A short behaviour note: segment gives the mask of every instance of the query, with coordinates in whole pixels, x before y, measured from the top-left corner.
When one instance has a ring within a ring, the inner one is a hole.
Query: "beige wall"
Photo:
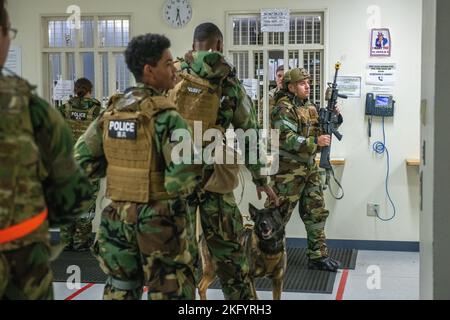
[[[346,165],[336,170],[337,176],[341,179],[346,192],[345,198],[337,203],[327,196],[326,203],[331,212],[327,227],[328,238],[343,239],[419,241],[419,202],[418,169],[405,167],[405,159],[419,156],[419,126],[422,1],[418,0],[343,0],[287,1],[254,0],[242,1],[192,0],[193,20],[182,30],[171,29],[162,19],[163,0],[130,0],[126,1],[100,0],[91,1],[83,0],[11,0],[9,4],[13,25],[20,30],[16,43],[22,47],[23,57],[23,75],[41,88],[42,74],[40,47],[40,14],[65,13],[67,5],[78,4],[84,13],[132,13],[132,34],[149,32],[164,33],[172,40],[172,51],[175,56],[181,55],[190,48],[193,30],[198,23],[212,21],[224,30],[226,11],[257,11],[261,8],[285,7],[304,10],[326,10],[326,43],[327,49],[325,59],[326,75],[329,82],[333,72],[332,67],[336,60],[342,60],[342,75],[359,76],[365,77],[365,63],[370,62],[397,62],[397,81],[394,93],[397,108],[395,118],[386,122],[387,141],[391,157],[390,190],[397,207],[397,218],[390,222],[382,222],[366,215],[367,202],[380,203],[383,217],[391,212],[384,190],[386,159],[375,156],[371,150],[371,145],[375,140],[382,140],[381,125],[377,120],[373,128],[373,140],[369,141],[367,135],[367,122],[364,117],[364,98],[347,100],[341,104],[346,121],[341,130],[344,135],[344,141],[333,145],[332,156],[346,158]],[[369,59],[369,37],[367,8],[372,5],[380,6],[382,27],[390,27],[393,46],[392,57],[384,59]],[[296,214],[288,226],[288,237],[305,237],[303,225]],[[254,188],[247,180],[245,194],[241,207],[245,213],[249,201],[261,205],[256,199]],[[363,82],[362,97],[365,97],[366,89]]]

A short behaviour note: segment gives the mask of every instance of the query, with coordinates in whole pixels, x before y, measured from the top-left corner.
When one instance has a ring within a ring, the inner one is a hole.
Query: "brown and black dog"
[[[259,210],[249,203],[249,210],[251,218],[254,222],[254,226],[245,228],[242,235],[241,242],[244,248],[249,264],[249,270],[254,296],[257,297],[254,282],[254,278],[267,277],[272,279],[272,291],[274,300],[280,300],[283,289],[283,281],[287,263],[286,250],[285,227],[287,223],[286,218],[286,211],[283,207],[263,209]],[[202,268],[203,272],[201,280],[198,286],[199,295],[202,300],[206,300],[206,292],[209,286],[216,278],[215,268],[205,241],[203,235],[199,241],[199,249],[202,262]]]

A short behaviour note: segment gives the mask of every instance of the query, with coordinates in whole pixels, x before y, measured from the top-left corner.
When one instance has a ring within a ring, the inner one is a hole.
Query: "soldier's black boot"
[[[338,269],[340,265],[340,262],[330,257],[322,257],[318,259],[309,259],[308,264],[308,268],[314,270],[321,270],[333,272],[337,272]]]

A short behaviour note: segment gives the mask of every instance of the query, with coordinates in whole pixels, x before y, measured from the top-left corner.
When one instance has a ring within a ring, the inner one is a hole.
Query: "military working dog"
[[[242,234],[241,243],[245,249],[249,265],[249,273],[251,278],[252,288],[255,297],[257,297],[254,282],[255,278],[266,277],[272,279],[272,291],[274,300],[280,300],[283,287],[283,281],[287,263],[285,229],[288,217],[286,217],[287,208],[280,207],[274,208],[268,208],[259,210],[249,203],[249,211],[251,218],[254,222],[254,226],[245,228]],[[201,235],[199,242],[199,249],[202,262],[202,268],[203,274],[198,286],[199,295],[202,300],[206,300],[206,292],[211,283],[215,280],[216,276],[215,271],[215,267],[204,239]]]

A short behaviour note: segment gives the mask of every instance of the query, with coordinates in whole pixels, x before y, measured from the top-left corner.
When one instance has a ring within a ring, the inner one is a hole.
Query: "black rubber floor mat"
[[[288,248],[288,263],[283,292],[297,292],[316,293],[331,294],[333,291],[336,273],[321,271],[307,269],[306,249],[302,248]],[[78,266],[80,269],[82,283],[105,283],[106,276],[101,269],[98,262],[92,255],[90,251],[82,252],[75,252],[65,251],[52,264],[53,276],[55,282],[66,282],[69,277],[73,274],[73,269],[67,269],[71,266]],[[354,269],[356,264],[357,250],[341,249],[330,249],[329,255],[342,262],[342,268],[349,269]],[[257,279],[255,283],[257,290],[264,291],[271,291],[272,285],[270,279]],[[209,287],[211,288],[220,289],[220,284],[217,280]]]
[[[331,294],[333,291],[336,273],[308,269],[307,264],[308,260],[306,254],[306,248],[288,248],[287,255],[287,270],[285,275],[283,292],[299,292],[312,293]],[[329,255],[335,259],[341,262],[341,269],[356,269],[357,250],[353,249],[337,249],[329,248]],[[256,279],[255,284],[257,290],[262,291],[272,291],[271,279]],[[221,289],[219,281],[217,280],[209,287],[213,289]]]
[[[336,275],[337,273],[307,269],[296,266],[290,266],[288,265],[283,287],[283,292],[299,292],[310,293],[331,294],[333,291]],[[262,279],[256,279],[255,284],[257,291],[272,291],[272,283],[270,279],[264,278]],[[220,289],[221,287],[218,279],[208,288],[215,289]]]
[[[80,267],[81,283],[105,283],[106,279],[106,276],[99,266],[99,262],[93,257],[90,251],[82,252],[76,252],[64,251],[58,258],[58,259],[52,262],[53,277],[55,282],[66,282],[69,277],[74,274],[74,270],[68,267],[75,266]]]

